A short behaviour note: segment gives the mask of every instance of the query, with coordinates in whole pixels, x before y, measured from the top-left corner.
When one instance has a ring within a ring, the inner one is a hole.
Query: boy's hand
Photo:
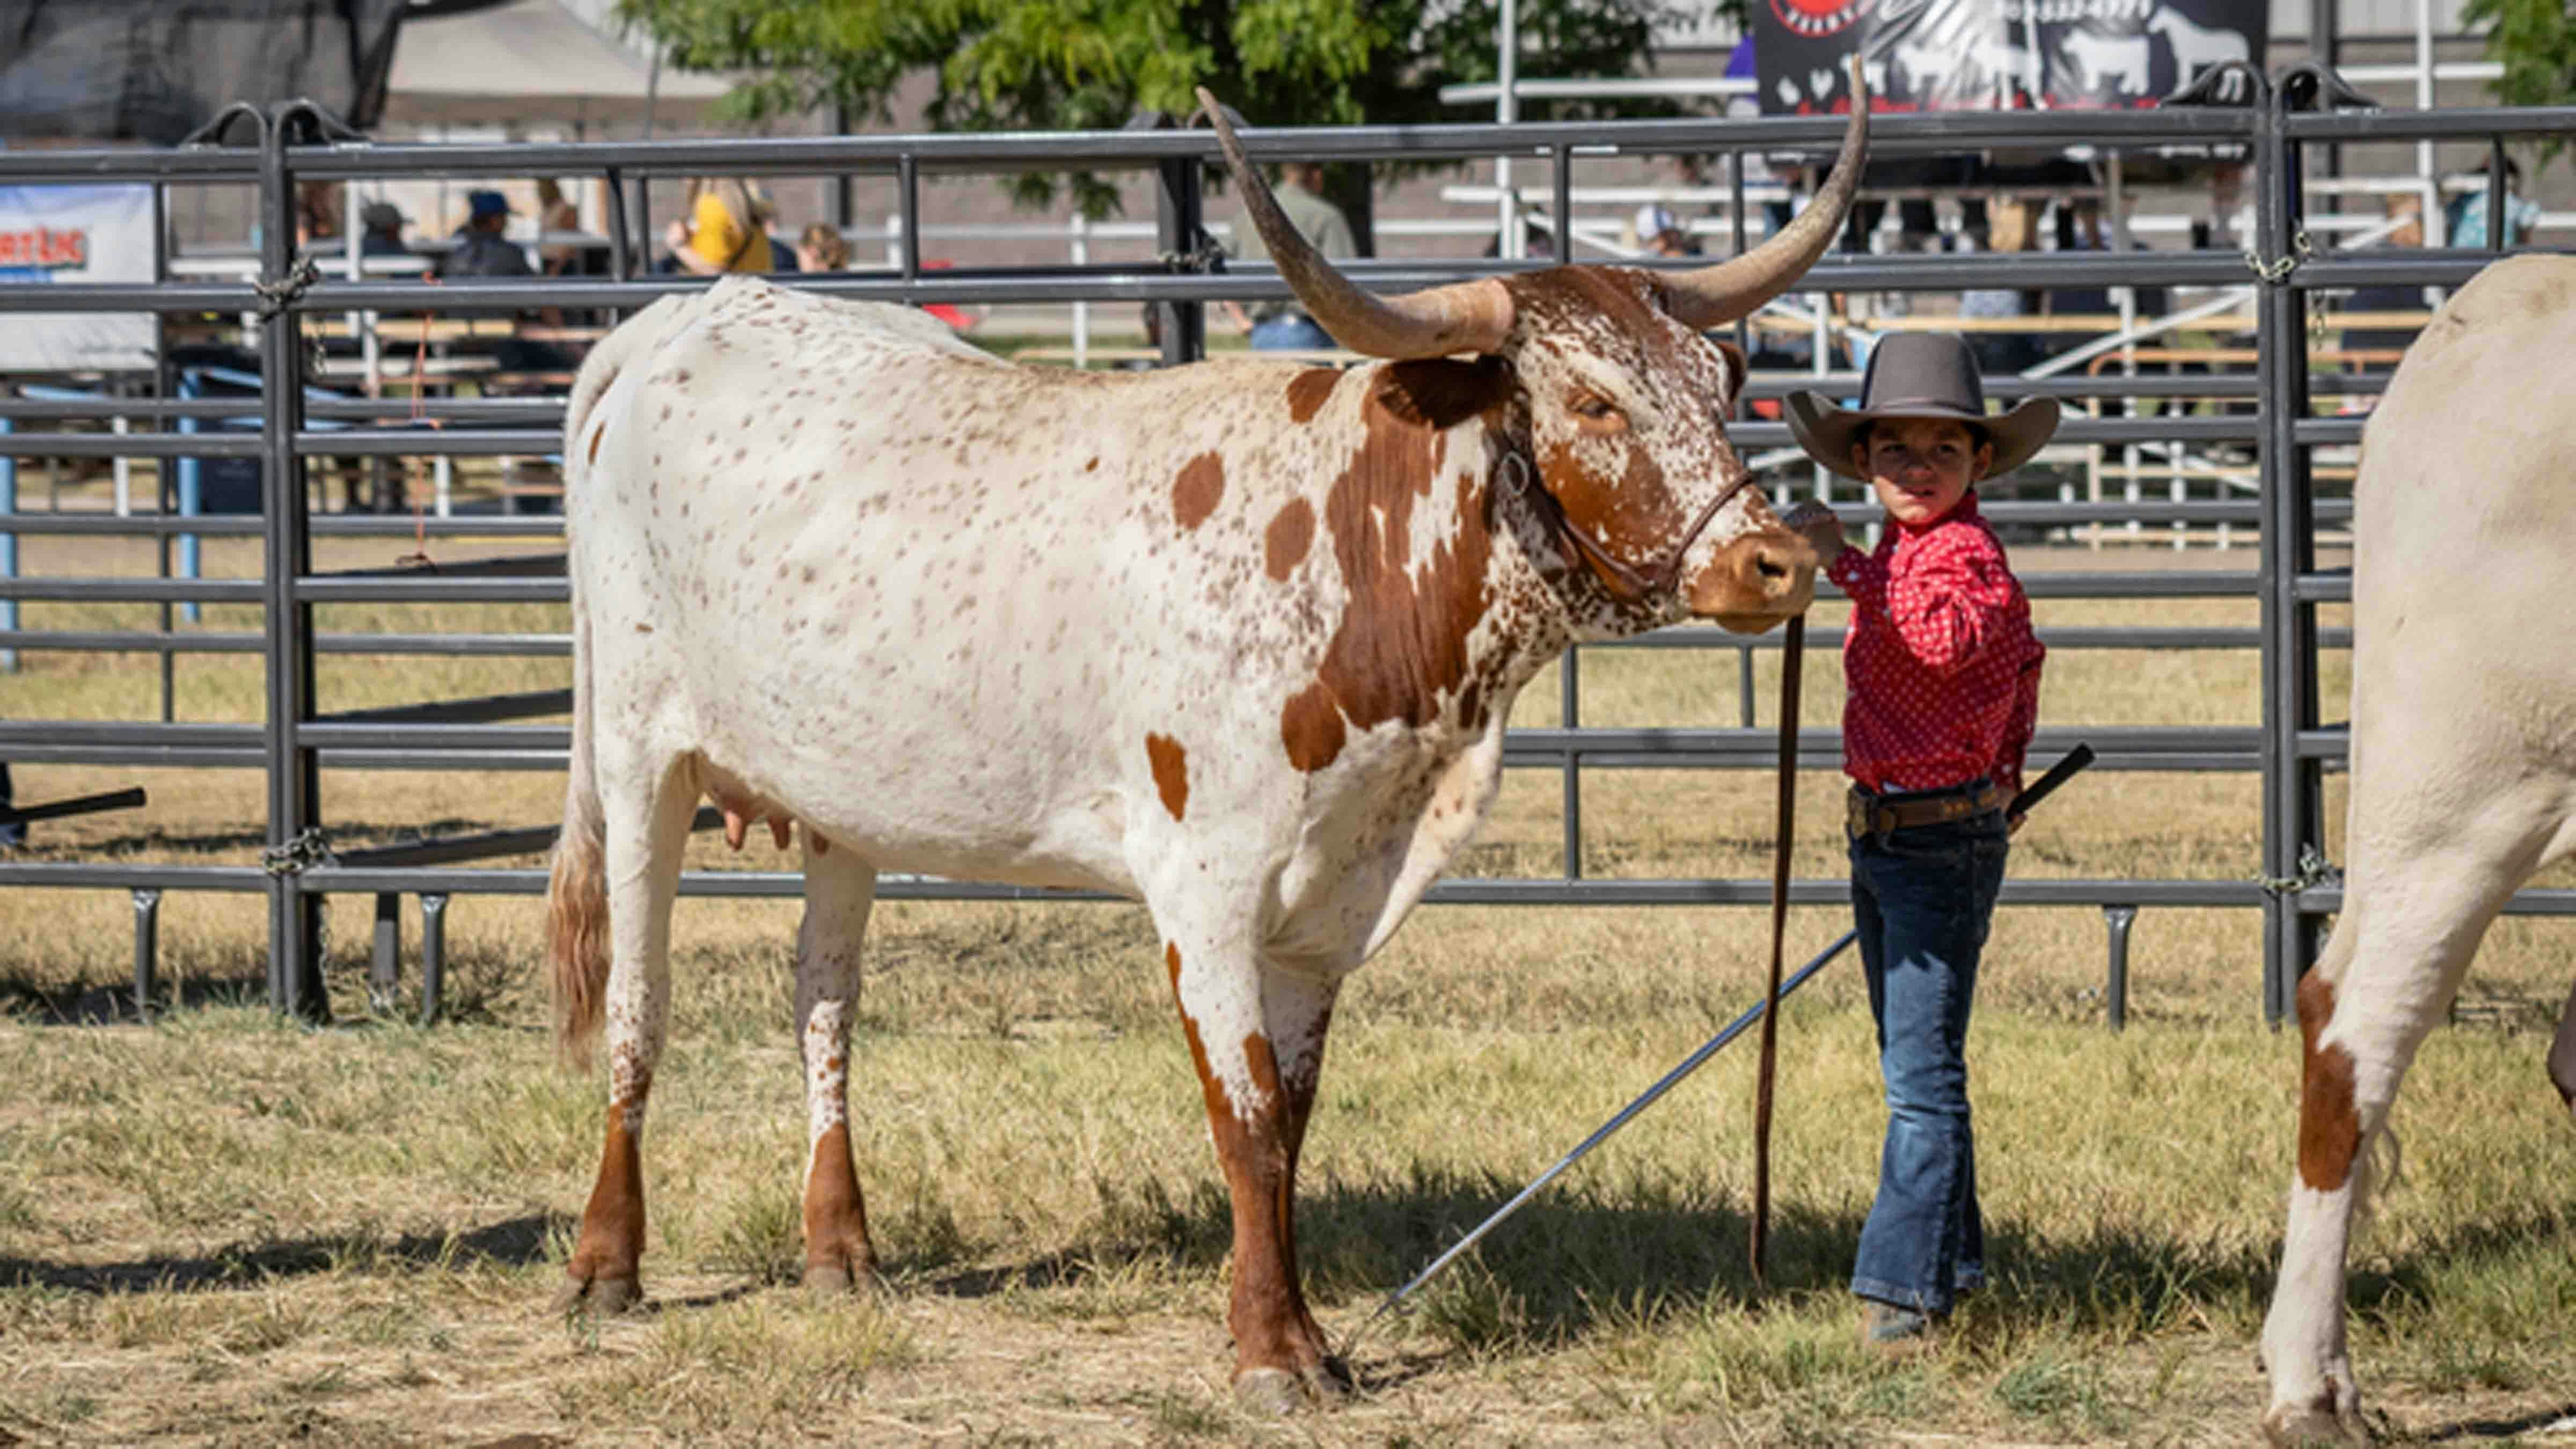
[[[1830,566],[1847,546],[1840,526],[1829,507],[1815,499],[1798,503],[1779,517],[1782,525],[1804,537],[1814,549],[1820,566]]]

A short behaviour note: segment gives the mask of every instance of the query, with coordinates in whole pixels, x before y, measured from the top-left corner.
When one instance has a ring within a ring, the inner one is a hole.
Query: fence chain
[[[2313,842],[2302,845],[2298,861],[2298,874],[2276,878],[2258,873],[2251,878],[2266,894],[2278,897],[2293,896],[2319,885],[2341,886],[2344,880],[2344,871],[2329,862]]]
[[[254,280],[254,289],[261,299],[258,314],[263,322],[271,321],[286,312],[321,276],[311,256],[301,256],[283,277],[276,280]]]
[[[2243,253],[2243,260],[2258,280],[2266,286],[2280,286],[2313,252],[2311,238],[2303,225],[2295,230],[2291,254],[2266,262],[2255,248],[2249,246]]]
[[[1201,228],[1195,243],[1187,249],[1163,251],[1157,254],[1157,263],[1168,272],[1184,274],[1223,274],[1227,258],[1223,246],[1209,233]]]
[[[336,854],[319,827],[309,827],[283,845],[263,849],[260,860],[263,870],[273,876],[292,876],[318,865],[333,865],[337,863]]]

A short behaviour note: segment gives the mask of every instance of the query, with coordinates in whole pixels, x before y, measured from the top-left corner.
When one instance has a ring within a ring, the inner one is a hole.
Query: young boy
[[[2004,806],[2016,792],[2034,721],[2043,650],[2032,633],[2028,603],[1978,505],[1974,485],[2025,463],[2056,429],[2055,402],[2034,399],[2001,416],[1988,416],[1971,347],[1955,334],[1901,333],[1885,336],[1871,353],[1858,408],[1843,409],[1813,391],[1789,396],[1785,409],[1801,447],[1830,470],[1869,482],[1888,524],[1874,552],[1848,547],[1829,510],[1810,502],[1783,519],[1808,538],[1853,606],[1846,642],[1845,770],[1853,779],[1848,820],[1854,908],[1889,1111],[1878,1192],[1859,1244],[1852,1288],[1863,1299],[1862,1344],[1873,1351],[1901,1354],[1926,1346],[1958,1295],[1980,1284],[1984,1268],[1964,1047],[1978,964],[2008,853]]]

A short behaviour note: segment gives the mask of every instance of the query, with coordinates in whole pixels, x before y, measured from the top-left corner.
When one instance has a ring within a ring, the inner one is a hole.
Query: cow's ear
[[[1469,361],[1434,359],[1394,362],[1382,368],[1373,399],[1390,414],[1405,422],[1443,430],[1500,406],[1510,395],[1510,369],[1501,359],[1487,355]]]
[[[1749,376],[1749,364],[1745,354],[1733,342],[1711,339],[1722,358],[1725,376],[1720,390],[1723,408],[1731,408]]]

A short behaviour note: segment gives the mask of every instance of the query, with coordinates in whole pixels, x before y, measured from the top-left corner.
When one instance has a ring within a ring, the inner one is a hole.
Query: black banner
[[[2260,64],[2269,33],[2266,0],[1756,0],[1754,48],[1762,111],[1771,115],[1809,115],[1849,109],[1842,58],[1860,51],[1878,111],[2047,108],[2090,109],[2151,107],[2208,68],[2232,59]]]
[[[374,125],[383,105],[403,0],[0,0],[0,137],[174,143],[232,102],[312,97],[358,129]]]

